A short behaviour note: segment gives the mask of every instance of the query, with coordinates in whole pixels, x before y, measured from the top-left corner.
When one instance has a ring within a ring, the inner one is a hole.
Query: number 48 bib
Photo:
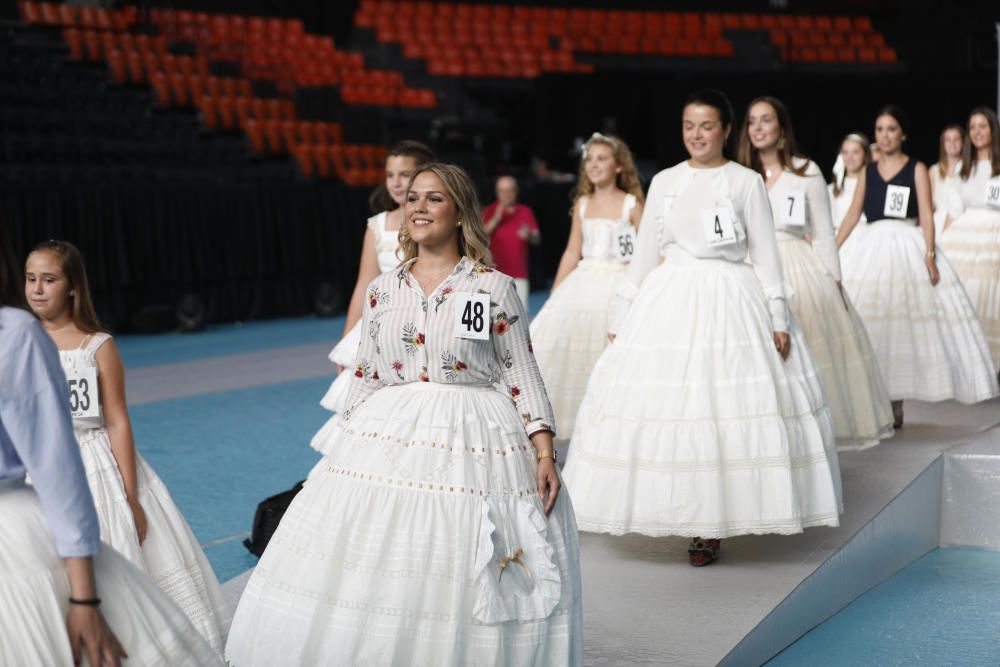
[[[86,367],[77,369],[65,369],[69,388],[71,413],[73,418],[100,418],[99,388],[97,376],[97,369],[93,367]]]
[[[457,293],[455,297],[454,337],[479,340],[489,340],[490,330],[489,320],[490,314],[490,295],[481,293]]]

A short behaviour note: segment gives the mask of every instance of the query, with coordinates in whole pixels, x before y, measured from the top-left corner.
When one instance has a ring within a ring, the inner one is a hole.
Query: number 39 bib
[[[78,369],[66,369],[66,375],[68,383],[70,396],[70,406],[72,417],[76,419],[87,418],[100,418],[100,405],[99,388],[97,376],[97,369],[92,366]]]
[[[490,307],[490,295],[481,293],[456,293],[455,306],[454,337],[479,340],[488,340],[490,333],[489,319]]]
[[[909,186],[887,185],[884,209],[883,214],[888,218],[898,218],[902,219],[907,217],[908,203],[911,191]]]

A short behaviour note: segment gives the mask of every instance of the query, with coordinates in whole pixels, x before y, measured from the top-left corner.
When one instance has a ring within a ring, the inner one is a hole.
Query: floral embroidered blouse
[[[448,277],[428,296],[410,272],[411,260],[395,270],[379,275],[367,288],[362,321],[362,335],[347,399],[350,408],[343,416],[349,420],[354,408],[382,387],[420,381],[456,385],[489,386],[499,382],[506,386],[529,435],[542,430],[554,431],[554,416],[532,351],[526,315],[512,278],[496,270],[463,257]],[[486,339],[459,337],[462,319],[473,321],[477,313],[469,296],[489,294],[489,308],[478,328],[486,332]]]

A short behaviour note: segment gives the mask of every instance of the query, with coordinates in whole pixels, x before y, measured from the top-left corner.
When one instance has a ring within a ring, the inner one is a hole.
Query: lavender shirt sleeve
[[[31,316],[11,318],[6,312],[0,319],[0,479],[20,477],[28,473],[37,492],[43,513],[53,535],[57,551],[61,557],[85,557],[95,555],[100,549],[99,525],[69,413],[68,389],[56,348],[39,324]]]

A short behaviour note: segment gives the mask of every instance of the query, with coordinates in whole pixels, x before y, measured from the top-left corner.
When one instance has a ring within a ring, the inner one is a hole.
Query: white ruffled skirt
[[[331,351],[328,358],[335,364],[342,366],[345,370],[337,375],[320,402],[321,406],[334,413],[343,413],[349,408],[346,404],[352,365],[354,365],[361,339],[361,322],[360,319]]]
[[[147,519],[147,534],[145,542],[140,548],[133,516],[127,501],[123,481],[113,454],[106,428],[79,430],[76,434],[100,524],[102,541],[110,545],[151,577],[156,584],[188,617],[194,627],[221,656],[230,620],[222,590],[214,572],[189,526],[162,481],[144,459],[136,452],[136,468],[140,503]]]
[[[225,656],[234,665],[581,665],[582,631],[579,549],[569,494],[561,493],[549,518],[544,515],[537,490],[535,453],[511,399],[488,387],[412,383],[383,388],[354,408],[349,422],[334,416],[315,437],[329,453],[290,505],[247,585],[235,615]]]
[[[780,239],[778,246],[785,278],[795,292],[789,300],[789,306],[801,328],[823,384],[826,399],[833,418],[838,447],[841,451],[867,449],[893,434],[893,416],[890,399],[881,376],[872,346],[861,320],[846,294],[842,297],[834,279],[825,269],[807,242],[800,239]]]
[[[1000,368],[1000,210],[988,209],[970,209],[960,216],[941,234],[939,243],[959,277],[977,313],[987,341],[994,366]]]
[[[530,328],[533,349],[555,417],[560,440],[568,440],[572,434],[578,409],[583,398],[592,369],[608,343],[608,321],[615,292],[625,266],[619,262],[583,259],[546,302],[532,322]]]
[[[578,416],[564,472],[581,530],[600,533],[721,538],[744,534],[797,533],[811,526],[837,526],[841,509],[840,476],[832,422],[817,371],[796,326],[791,326],[791,355],[784,362],[774,347],[772,327],[763,289],[749,264],[693,258],[675,246],[669,248],[665,261],[647,276],[616,338],[597,362]]]
[[[3,480],[0,484],[0,524],[3,534],[0,544],[0,665],[71,667],[73,659],[66,627],[70,589],[64,563],[57,553],[34,490],[19,481]],[[105,546],[94,559],[97,590],[102,602],[100,610],[130,658],[122,663],[129,666],[192,667],[222,665],[220,657],[192,627],[185,615],[142,573],[110,547]]]
[[[973,305],[944,252],[940,250],[935,257],[940,279],[936,286],[931,285],[925,264],[926,245],[919,227],[908,221],[883,220],[870,224],[858,224],[841,251],[843,282],[867,330],[891,399],[895,400],[912,399],[927,401],[955,400],[970,404],[989,399],[998,394],[997,378],[983,332]]]

